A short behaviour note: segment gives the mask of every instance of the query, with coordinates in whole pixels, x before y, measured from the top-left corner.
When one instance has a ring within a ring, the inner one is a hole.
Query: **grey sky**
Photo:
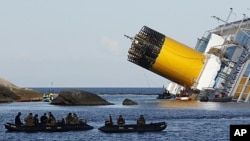
[[[167,84],[168,80],[127,61],[127,52],[131,44],[130,40],[126,39],[123,35],[125,34],[133,36],[140,30],[142,26],[146,25],[191,47],[195,46],[197,39],[201,37],[205,31],[213,28],[223,23],[211,18],[214,15],[226,20],[230,7],[234,8],[230,21],[242,19],[243,12],[250,17],[249,0],[242,0],[238,2],[235,0],[209,0],[204,1],[198,0],[159,0],[155,1],[143,0],[50,0],[0,0],[0,77],[4,78],[21,87],[40,87],[51,86],[51,81],[55,87],[160,87]]]

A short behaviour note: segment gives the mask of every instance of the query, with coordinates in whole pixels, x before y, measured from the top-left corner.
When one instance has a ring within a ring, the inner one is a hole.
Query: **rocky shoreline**
[[[50,104],[55,105],[67,105],[72,106],[77,105],[88,106],[109,105],[114,105],[114,104],[107,101],[96,94],[89,92],[81,90],[67,90],[65,91],[61,91],[56,98],[52,100]],[[0,77],[0,103],[17,102],[30,102],[43,101],[43,93],[36,91],[32,89],[25,88],[21,88],[4,79]],[[125,99],[122,104],[125,105],[137,105],[137,103],[129,99]]]
[[[32,89],[22,88],[21,88],[6,80],[0,77],[0,103],[17,102],[27,102],[42,101],[43,99],[43,93],[41,93]],[[50,104],[57,105],[106,105],[113,105],[113,104],[103,99],[97,95],[96,94],[85,91],[75,90],[68,90],[66,91],[61,91],[58,96],[54,99],[52,101]]]
[[[33,100],[35,101],[42,100],[42,96],[43,94],[37,91],[30,89],[25,88],[21,88],[2,78],[0,78],[0,103],[10,102],[23,101],[29,101]]]

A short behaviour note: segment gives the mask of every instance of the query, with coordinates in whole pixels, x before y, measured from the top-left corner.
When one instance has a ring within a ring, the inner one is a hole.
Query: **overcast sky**
[[[47,87],[52,85],[55,87],[161,87],[167,84],[168,80],[136,65],[127,61],[128,50],[131,44],[130,40],[126,39],[123,35],[134,36],[145,25],[179,41],[193,48],[198,40],[207,30],[212,29],[223,23],[210,17],[216,16],[226,20],[232,6],[234,13],[230,16],[230,21],[239,20],[243,18],[242,14],[250,15],[250,4],[249,0],[242,0],[239,2],[235,0],[208,0],[204,1],[198,0],[113,0],[0,0],[0,76],[21,87]]]

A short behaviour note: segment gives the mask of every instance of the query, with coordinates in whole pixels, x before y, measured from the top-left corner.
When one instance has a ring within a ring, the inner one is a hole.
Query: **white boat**
[[[176,100],[187,101],[192,99],[191,96],[180,96],[176,97]]]

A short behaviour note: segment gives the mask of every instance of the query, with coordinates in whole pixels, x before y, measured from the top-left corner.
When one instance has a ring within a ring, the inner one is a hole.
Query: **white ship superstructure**
[[[213,97],[218,94],[225,94],[225,96],[232,96],[234,100],[238,102],[242,101],[249,102],[250,92],[250,85],[249,81],[250,73],[250,59],[249,61],[250,53],[250,18],[244,18],[238,21],[223,24],[212,30],[207,31],[201,39],[198,39],[195,49],[200,52],[206,55],[206,60],[202,72],[199,77],[196,81],[192,88],[200,90],[201,94]],[[177,93],[176,91],[168,90],[172,93]],[[175,85],[171,81],[169,85]],[[182,88],[183,86],[179,85],[178,87]]]
[[[218,98],[225,98],[221,100],[227,100],[248,101],[250,96],[250,86],[249,82],[250,72],[250,62],[249,58],[250,54],[250,18],[248,18],[244,15],[243,19],[232,22],[227,22],[232,12],[232,8],[226,21],[222,20],[214,16],[213,17],[225,23],[211,30],[206,31],[202,38],[198,39],[195,49],[189,47],[173,39],[146,26],[143,26],[139,33],[133,37],[125,36],[132,40],[131,48],[128,51],[128,61],[147,69],[171,81],[167,87],[168,91],[173,94],[187,93],[188,95],[194,94],[211,99]]]

